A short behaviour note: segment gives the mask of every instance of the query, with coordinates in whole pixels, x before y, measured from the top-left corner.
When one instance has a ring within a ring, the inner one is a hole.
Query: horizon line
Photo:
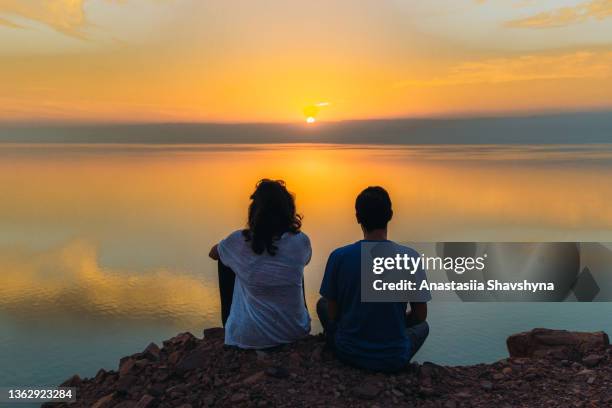
[[[147,126],[180,125],[205,125],[228,126],[260,125],[281,126],[303,126],[307,128],[316,128],[317,126],[334,125],[349,123],[382,122],[422,120],[434,121],[457,120],[502,119],[540,117],[550,117],[568,115],[595,114],[612,114],[612,107],[603,107],[599,108],[571,109],[551,109],[510,111],[450,113],[427,115],[379,117],[330,120],[318,120],[313,124],[306,124],[305,120],[295,121],[215,121],[193,120],[172,120],[158,121],[152,120],[144,121],[116,120],[112,119],[106,120],[92,120],[88,119],[78,120],[69,119],[69,120],[41,118],[37,119],[9,120],[0,120],[0,127],[15,127],[66,126],[70,127],[89,126],[97,127],[114,126]]]

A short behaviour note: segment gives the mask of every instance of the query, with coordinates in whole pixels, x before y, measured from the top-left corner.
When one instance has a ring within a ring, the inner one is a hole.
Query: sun
[[[316,121],[315,117],[311,116],[308,116],[306,119],[306,123],[311,124],[316,122]]]

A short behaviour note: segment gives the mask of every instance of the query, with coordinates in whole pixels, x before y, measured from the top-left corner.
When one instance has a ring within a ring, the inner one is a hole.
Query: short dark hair
[[[356,198],[355,206],[357,221],[368,231],[386,228],[393,215],[392,204],[389,195],[385,189],[379,186],[370,186],[362,191]]]

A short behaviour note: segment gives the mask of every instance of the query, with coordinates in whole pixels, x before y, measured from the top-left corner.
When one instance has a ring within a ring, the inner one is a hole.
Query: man
[[[317,312],[329,342],[334,348],[339,359],[347,363],[363,368],[378,371],[396,371],[404,368],[423,344],[430,330],[426,321],[427,313],[427,301],[432,300],[429,291],[420,292],[419,302],[410,302],[410,312],[407,313],[407,302],[361,302],[361,243],[366,242],[387,242],[400,253],[413,257],[420,256],[413,249],[399,245],[387,240],[387,225],[393,214],[390,197],[382,187],[368,187],[358,195],[355,205],[357,221],[362,228],[364,240],[334,250],[329,257],[320,291],[322,297],[317,304]],[[425,273],[421,268],[412,278],[419,285],[425,278]]]

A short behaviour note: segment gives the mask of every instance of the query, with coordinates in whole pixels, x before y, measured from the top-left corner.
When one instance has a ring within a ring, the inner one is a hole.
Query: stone
[[[138,402],[135,407],[136,408],[152,408],[154,405],[156,400],[153,396],[146,394],[138,401]]]
[[[129,358],[124,360],[120,363],[119,370],[119,375],[120,377],[126,375],[136,368],[135,367],[136,362],[133,358]]]
[[[591,368],[596,366],[603,360],[603,356],[601,355],[595,354],[591,354],[582,359],[582,364],[587,367]]]
[[[198,368],[206,367],[208,360],[208,350],[201,348],[196,348],[188,353],[180,359],[176,366],[176,370],[181,373]]]
[[[312,361],[317,361],[317,362],[322,360],[323,346],[321,345],[317,345],[313,350],[311,354],[311,357]]]
[[[160,360],[160,355],[161,351],[159,347],[153,342],[152,342],[143,350],[142,354],[143,358],[144,358],[151,361],[156,361]]]
[[[148,387],[147,392],[151,395],[155,397],[159,397],[165,393],[166,388],[163,384],[159,383],[158,383]]]
[[[371,400],[375,398],[380,394],[381,388],[377,385],[372,382],[366,382],[358,386],[353,389],[353,394],[358,398],[366,400]]]
[[[208,328],[203,331],[203,335],[205,340],[224,339],[224,329],[220,327],[216,327],[212,328]]]
[[[99,399],[93,404],[91,408],[105,408],[110,407],[112,406],[113,394],[111,393]]]
[[[79,376],[75,374],[67,380],[61,384],[61,387],[77,387],[82,384],[82,380]]]
[[[445,367],[429,363],[413,363],[400,372],[387,374],[376,373],[355,369],[335,359],[331,351],[323,349],[324,339],[320,336],[311,336],[278,349],[266,351],[264,360],[259,358],[259,353],[227,347],[219,340],[202,341],[186,333],[165,342],[159,360],[155,360],[156,348],[150,344],[144,351],[121,359],[118,371],[100,371],[92,379],[73,377],[65,383],[78,383],[78,406],[101,408],[183,408],[257,406],[265,407],[282,406],[334,407],[361,406],[414,406],[429,408],[539,407],[576,406],[586,407],[612,406],[612,393],[609,386],[612,376],[608,363],[610,349],[568,349],[568,356],[578,355],[578,359],[550,360],[556,355],[541,347],[546,358],[537,358],[539,351],[531,357],[510,357],[495,363]],[[330,356],[316,362],[312,355],[318,347]],[[44,404],[44,408],[60,408],[66,404]],[[190,367],[185,366],[189,361],[198,363]],[[176,355],[176,363],[169,361],[172,355]]]
[[[107,374],[106,370],[102,369],[100,369],[94,378],[94,380],[96,383],[100,383],[104,381],[106,377]]]
[[[187,350],[193,348],[198,340],[192,334],[188,332],[183,332],[172,338],[163,342],[164,347],[180,347]]]
[[[230,399],[230,401],[233,403],[237,403],[245,401],[248,399],[248,395],[245,393],[234,393]]]
[[[487,391],[489,391],[493,389],[493,383],[489,381],[481,381],[480,384],[481,388]]]
[[[113,406],[113,408],[135,408],[135,407],[137,403],[136,401],[128,400],[124,401],[122,401],[119,403]]]
[[[261,381],[265,376],[265,371],[261,371],[256,373],[249,376],[242,381],[242,384],[247,385],[251,385]]]
[[[418,394],[422,396],[423,397],[432,397],[436,396],[436,394],[435,390],[431,387],[424,386],[420,386],[418,389]]]
[[[606,347],[610,344],[608,335],[603,332],[572,332],[564,330],[555,330],[538,328],[530,331],[516,334],[508,337],[507,342],[507,347],[511,357],[531,357],[554,351],[563,352],[570,349],[583,350]]]
[[[289,372],[285,368],[278,366],[274,366],[272,367],[268,367],[265,371],[266,374],[272,377],[281,379],[289,377]]]
[[[137,376],[129,374],[123,375],[125,376],[120,377],[116,384],[117,391],[118,390],[120,390],[126,392],[137,382],[138,378]]]

